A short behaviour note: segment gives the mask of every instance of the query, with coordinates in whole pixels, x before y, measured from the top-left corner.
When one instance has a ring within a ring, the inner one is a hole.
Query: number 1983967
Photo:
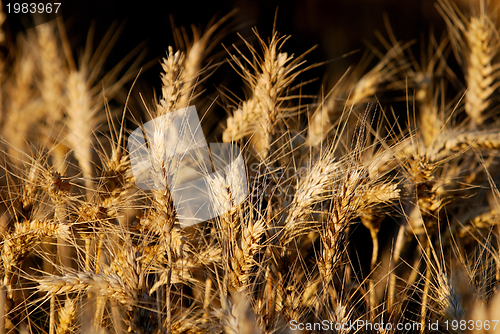
[[[25,14],[29,13],[34,14],[40,14],[44,13],[48,14],[55,13],[57,14],[62,3],[8,3],[5,5],[7,10],[6,9],[7,14],[15,13],[17,14],[21,13]]]

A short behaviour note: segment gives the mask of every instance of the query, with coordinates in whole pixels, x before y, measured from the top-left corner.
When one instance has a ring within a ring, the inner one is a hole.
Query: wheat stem
[[[7,292],[5,287],[1,281],[0,286],[0,334],[4,334],[6,333],[6,329],[5,327],[7,314],[6,313],[6,306]]]
[[[52,294],[50,298],[50,319],[49,330],[49,334],[55,334],[55,326],[56,328],[55,319],[55,307],[56,299],[55,294]]]

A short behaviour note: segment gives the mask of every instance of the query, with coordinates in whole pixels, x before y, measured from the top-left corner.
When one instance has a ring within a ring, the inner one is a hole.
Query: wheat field
[[[62,17],[12,36],[0,33],[3,52],[0,61],[0,253],[0,334],[15,333],[438,333],[500,333],[500,224],[500,157],[499,105],[500,36],[493,5],[484,0],[465,7],[448,0],[438,0],[435,6],[447,28],[447,34],[426,36],[418,56],[413,50],[416,41],[401,41],[391,29],[379,36],[381,48],[370,48],[361,62],[343,70],[344,74],[330,87],[319,81],[301,79],[311,70],[325,70],[325,65],[307,62],[310,51],[297,55],[289,48],[291,36],[279,33],[279,23],[268,36],[254,29],[252,36],[241,37],[239,43],[224,46],[226,53],[214,61],[212,51],[233,29],[234,12],[214,18],[205,29],[176,29],[177,46],[166,46],[159,75],[162,91],[136,94],[134,84],[145,65],[139,48],[123,55],[123,59],[108,70],[104,63],[118,37],[116,25],[95,44],[90,31],[83,51],[75,57]],[[187,226],[181,225],[175,196],[178,190],[169,177],[180,171],[167,153],[170,143],[155,139],[169,135],[167,126],[156,126],[147,143],[146,158],[155,186],[146,190],[134,176],[128,139],[133,130],[189,106],[196,106],[202,123],[211,121],[215,109],[226,114],[212,135],[217,143],[238,145],[245,167],[241,174],[213,178],[206,184],[216,217]],[[222,65],[240,76],[240,87],[218,87],[220,97],[204,104],[205,84]],[[240,200],[234,190],[236,185],[249,193]],[[0,24],[5,25],[6,14],[0,14]],[[303,94],[304,86],[317,94]]]

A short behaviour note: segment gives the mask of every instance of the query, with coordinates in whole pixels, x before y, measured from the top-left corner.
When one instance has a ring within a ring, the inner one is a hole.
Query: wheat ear
[[[55,26],[52,21],[38,26],[37,29],[37,36],[38,40],[36,44],[39,51],[40,56],[38,64],[41,67],[42,79],[40,90],[44,103],[45,108],[44,113],[49,120],[56,121],[61,120],[63,115],[61,107],[62,103],[61,99],[63,88],[63,81],[66,75],[61,52],[55,32]]]
[[[233,11],[223,16],[222,18],[215,22],[211,21],[208,25],[208,28],[201,34],[197,29],[193,28],[193,40],[190,42],[184,32],[182,39],[178,34],[177,39],[179,43],[183,38],[183,43],[186,47],[186,56],[184,62],[184,68],[181,73],[183,85],[183,92],[178,102],[178,107],[181,108],[188,107],[191,100],[197,96],[197,87],[204,79],[199,80],[200,75],[207,69],[202,66],[208,54],[221,38],[224,34],[223,32],[218,34],[215,33],[235,14],[236,10]]]
[[[85,68],[78,71],[71,71],[68,76],[66,84],[66,93],[68,102],[66,107],[67,119],[66,125],[68,130],[67,140],[70,148],[71,147],[85,178],[86,187],[89,189],[93,186],[91,178],[93,176],[92,169],[92,152],[93,132],[96,128],[95,115],[98,109],[93,110],[93,103],[86,78],[87,74]]]
[[[65,224],[61,224],[50,221],[43,221],[35,220],[14,224],[14,231],[5,237],[1,253],[4,270],[4,279],[3,284],[7,289],[8,293],[12,295],[12,290],[10,282],[10,277],[19,263],[33,248],[37,244],[41,242],[44,237],[51,237],[55,236],[64,239],[69,238],[69,227]]]
[[[218,316],[221,318],[224,331],[227,334],[255,334],[262,333],[256,318],[257,318],[248,300],[244,294],[240,293],[231,293],[231,299],[226,300],[227,308],[220,312],[218,312]]]
[[[9,151],[16,160],[21,160],[22,156],[21,152],[26,150],[26,140],[29,136],[30,129],[41,114],[41,108],[35,104],[30,102],[36,95],[33,86],[33,79],[35,72],[35,59],[33,54],[29,49],[27,41],[25,40],[20,44],[19,57],[14,64],[15,77],[4,84],[2,88],[8,93],[9,100],[4,102],[8,103],[7,115],[4,117],[3,132],[9,141]]]
[[[62,294],[86,291],[95,291],[101,295],[119,302],[128,310],[132,310],[136,301],[132,292],[128,290],[125,283],[122,278],[115,274],[99,274],[88,272],[80,272],[73,274],[69,274],[62,276],[46,276],[37,280],[38,284],[38,290],[44,292],[51,294]]]
[[[481,125],[487,117],[491,116],[488,112],[492,101],[491,97],[493,93],[498,87],[499,66],[496,59],[500,45],[500,39],[496,28],[487,9],[486,1],[481,0],[479,12],[468,19],[466,19],[456,6],[452,4],[447,0],[438,0],[440,10],[447,24],[453,47],[457,58],[464,68],[467,87],[465,98],[465,110],[471,121],[474,126]]]
[[[302,219],[309,214],[313,205],[324,199],[327,193],[332,187],[332,185],[338,176],[339,170],[341,163],[337,162],[331,153],[324,153],[310,168],[306,176],[299,181],[293,200],[288,211],[288,215],[284,224],[284,236],[286,236],[286,240],[291,240],[303,232],[303,226],[301,226]]]
[[[74,299],[66,298],[64,307],[59,310],[58,315],[59,322],[56,330],[56,334],[69,334],[72,332],[73,324],[76,318],[75,314],[76,310],[76,302]]]
[[[282,105],[286,91],[299,74],[306,69],[298,69],[303,63],[304,54],[296,59],[282,51],[282,47],[287,38],[278,36],[277,32],[273,33],[271,40],[266,44],[256,31],[254,30],[263,52],[263,58],[258,53],[247,41],[243,40],[252,54],[252,61],[245,57],[241,51],[235,48],[244,61],[234,54],[230,54],[234,63],[233,68],[244,78],[252,93],[251,97],[243,103],[242,107],[237,109],[233,117],[229,117],[227,121],[227,127],[223,134],[223,142],[230,142],[240,139],[252,133],[250,140],[255,151],[262,159],[268,156],[279,121],[286,117],[286,109]]]

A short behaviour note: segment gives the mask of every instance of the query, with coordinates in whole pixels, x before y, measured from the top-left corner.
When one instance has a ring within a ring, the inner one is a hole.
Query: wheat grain
[[[38,283],[38,290],[44,292],[51,294],[62,294],[87,291],[95,291],[101,295],[115,300],[121,303],[127,310],[131,310],[135,304],[136,300],[131,292],[127,289],[124,281],[116,274],[99,274],[87,272],[78,272],[78,273],[61,276],[46,276],[36,280]]]

